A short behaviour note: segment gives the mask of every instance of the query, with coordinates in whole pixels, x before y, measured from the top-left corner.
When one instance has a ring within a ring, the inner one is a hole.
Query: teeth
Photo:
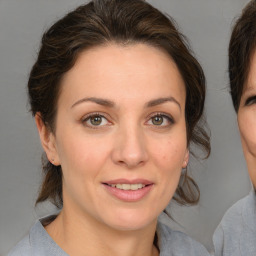
[[[123,190],[130,190],[131,189],[131,185],[129,184],[123,184],[122,187]]]
[[[124,189],[122,187],[122,184],[116,184],[116,188],[120,189]]]
[[[111,184],[111,187],[115,187],[119,189],[126,190],[137,190],[145,187],[145,185],[143,184]]]

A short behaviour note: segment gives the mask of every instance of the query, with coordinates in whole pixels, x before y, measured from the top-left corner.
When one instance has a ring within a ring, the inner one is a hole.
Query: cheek
[[[77,133],[76,135],[68,136],[62,136],[62,138],[58,144],[58,151],[63,171],[63,173],[68,172],[72,172],[72,175],[88,175],[86,174],[92,175],[93,173],[96,175],[99,168],[105,161],[110,151],[109,147],[109,143],[102,143],[101,138],[95,138],[91,136],[85,136],[82,134]]]
[[[238,121],[239,123],[239,128],[242,140],[245,147],[246,147],[245,150],[248,151],[255,156],[256,156],[256,120],[255,115],[251,115],[249,112],[249,114],[245,114],[239,117]]]
[[[170,138],[165,140],[158,144],[154,143],[153,142],[154,149],[151,154],[153,162],[154,161],[155,161],[155,165],[162,171],[167,175],[173,176],[172,175],[179,174],[182,168],[182,166],[187,149],[186,146],[186,138],[182,139],[182,138],[179,140]]]
[[[182,169],[182,165],[184,160],[184,156],[186,152],[186,147],[182,143],[178,143],[174,141],[166,141],[162,146],[157,148],[155,152],[157,152],[154,156],[155,163],[154,163],[157,168],[158,172],[158,184],[161,187],[160,192],[160,196],[158,196],[162,198],[162,204],[164,204],[164,209],[168,203],[169,203],[175,192],[177,188],[180,178]]]
[[[105,164],[108,156],[109,147],[109,143],[100,143],[100,139],[96,139],[91,136],[84,136],[78,133],[74,135],[70,136],[61,136],[62,140],[58,143],[58,147],[59,155],[61,163],[63,175],[63,191],[66,195],[65,200],[68,200],[68,197],[72,197],[74,202],[78,200],[78,204],[83,201],[89,204],[93,197],[92,195],[87,197],[84,195],[90,195],[91,191],[95,191],[95,184],[97,184],[100,178],[100,172]]]

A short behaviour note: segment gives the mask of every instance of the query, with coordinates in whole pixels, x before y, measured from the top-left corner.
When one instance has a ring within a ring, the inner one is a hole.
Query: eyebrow
[[[114,107],[115,105],[116,104],[112,101],[105,99],[93,97],[88,97],[90,98],[85,98],[81,99],[74,103],[71,107],[72,108],[79,104],[86,102],[93,102],[100,105],[108,107]]]
[[[90,98],[84,98],[79,100],[72,105],[71,108],[75,107],[75,106],[85,102],[91,102],[104,106],[112,108],[116,106],[116,104],[112,101],[106,99],[93,97],[88,97]],[[145,104],[145,106],[146,108],[155,106],[160,105],[167,102],[173,102],[178,105],[179,108],[181,109],[180,103],[173,97],[166,97],[164,98],[158,98],[150,101]]]
[[[147,103],[146,102],[146,107],[151,107],[155,106],[168,102],[173,102],[178,105],[178,106],[180,109],[181,111],[181,106],[179,102],[173,97],[167,97],[165,98],[160,98],[152,100]]]

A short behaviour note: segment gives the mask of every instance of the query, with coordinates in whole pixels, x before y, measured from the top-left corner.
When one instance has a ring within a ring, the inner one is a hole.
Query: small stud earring
[[[184,167],[182,168],[187,168],[188,162],[187,160],[184,160],[183,165]]]

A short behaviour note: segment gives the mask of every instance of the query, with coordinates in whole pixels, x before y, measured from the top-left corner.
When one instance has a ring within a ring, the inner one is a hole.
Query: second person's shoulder
[[[210,255],[204,246],[198,242],[194,240],[189,236],[182,232],[173,230],[171,229],[167,226],[161,223],[158,223],[157,232],[159,241],[158,241],[161,253],[161,255],[165,256],[169,255],[176,256],[188,255],[193,256],[208,256]]]
[[[251,191],[251,193],[238,201],[232,206],[229,208],[223,217],[220,224],[223,230],[229,230],[231,229],[235,231],[235,229],[240,228],[238,224],[244,225],[243,224],[242,222],[246,219],[244,219],[244,215],[247,215],[247,213],[252,206],[253,208],[253,194]],[[236,223],[236,225],[233,224]]]

